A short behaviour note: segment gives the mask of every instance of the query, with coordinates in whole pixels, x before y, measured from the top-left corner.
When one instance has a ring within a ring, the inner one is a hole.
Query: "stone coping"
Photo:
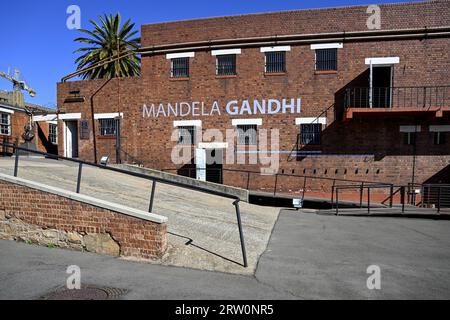
[[[85,195],[46,185],[32,181],[0,173],[0,181],[4,181],[15,184],[31,188],[40,191],[56,195],[76,201],[98,207],[144,220],[154,222],[160,224],[167,223],[168,219],[167,217],[147,212],[141,210],[110,202]]]

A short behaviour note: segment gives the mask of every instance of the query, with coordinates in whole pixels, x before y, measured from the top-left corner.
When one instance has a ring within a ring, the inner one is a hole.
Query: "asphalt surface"
[[[81,269],[81,282],[86,284],[119,288],[129,290],[123,299],[338,299],[450,299],[450,221],[394,218],[338,217],[284,210],[279,216],[267,249],[261,257],[254,275],[238,275],[127,261],[86,253],[39,247],[0,240],[0,299],[37,299],[66,283],[66,268],[70,265],[78,265]],[[366,272],[369,265],[379,265],[381,272],[381,290],[369,290],[365,284],[369,276]]]

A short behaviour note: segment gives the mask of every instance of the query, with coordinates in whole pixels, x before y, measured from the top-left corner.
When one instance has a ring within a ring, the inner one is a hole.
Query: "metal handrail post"
[[[149,213],[152,213],[153,209],[154,199],[156,187],[156,180],[153,180],[152,183],[152,188],[150,200],[149,209]]]
[[[368,187],[368,192],[367,190],[368,198],[368,214],[370,214],[370,187]]]
[[[363,197],[364,183],[365,182],[363,182],[360,187],[360,210],[362,207]]]
[[[17,177],[18,175],[18,171],[19,155],[19,149],[17,148],[15,148],[15,156],[14,173],[14,177]]]
[[[402,186],[401,189],[401,199],[402,209],[402,213],[406,212],[405,211],[405,186]]]
[[[78,175],[77,180],[77,184],[76,193],[80,193],[81,184],[82,170],[83,164],[81,163],[79,163]]]
[[[393,206],[393,199],[394,187],[392,184],[390,187],[390,208],[394,207]]]
[[[234,207],[235,205],[236,211],[237,220],[239,231],[241,247],[243,258],[243,263],[245,268],[249,267],[248,266],[246,251],[244,237],[242,225],[240,210],[239,204],[240,200],[239,199],[233,202]]]
[[[436,212],[440,213],[441,205],[441,186],[438,186],[438,209],[437,207],[438,211]]]
[[[339,214],[339,197],[338,192],[339,188],[336,188],[336,216],[340,215]]]

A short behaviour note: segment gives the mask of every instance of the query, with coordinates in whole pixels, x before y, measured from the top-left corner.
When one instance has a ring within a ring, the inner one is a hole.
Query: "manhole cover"
[[[65,287],[61,287],[50,293],[42,297],[41,296],[41,300],[114,300],[127,293],[127,290],[115,288],[101,287],[88,285],[84,285],[78,290],[70,290]]]

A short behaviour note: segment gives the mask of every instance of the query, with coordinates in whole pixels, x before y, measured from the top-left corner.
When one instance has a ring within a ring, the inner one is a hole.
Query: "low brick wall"
[[[42,245],[82,250],[104,254],[149,259],[159,258],[164,254],[167,248],[167,236],[166,217],[148,213],[135,209],[67,191],[22,179],[0,174],[0,239],[22,241]]]

